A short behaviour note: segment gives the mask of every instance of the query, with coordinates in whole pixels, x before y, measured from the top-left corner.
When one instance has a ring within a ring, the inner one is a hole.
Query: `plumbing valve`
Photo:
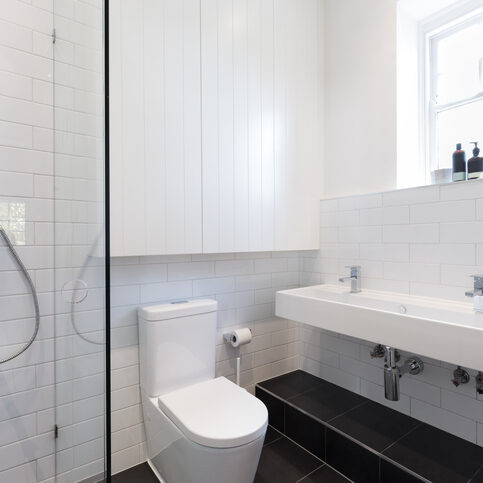
[[[452,382],[453,383],[455,387],[457,387],[461,384],[466,384],[470,381],[470,376],[468,372],[460,366],[457,366],[453,373],[453,377]]]
[[[483,394],[483,372],[479,371],[476,377],[476,390],[478,394]]]
[[[371,359],[372,358],[383,358],[385,355],[385,349],[383,345],[381,344],[377,344],[370,352]]]

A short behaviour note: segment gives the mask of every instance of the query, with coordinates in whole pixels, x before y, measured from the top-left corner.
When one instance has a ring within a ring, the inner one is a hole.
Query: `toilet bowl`
[[[148,451],[148,462],[160,481],[167,483],[250,483],[254,481],[268,422],[268,412],[263,403],[246,391],[224,377],[215,378],[216,320],[216,302],[211,300],[198,300],[175,304],[166,304],[139,309],[139,321],[142,404]]]

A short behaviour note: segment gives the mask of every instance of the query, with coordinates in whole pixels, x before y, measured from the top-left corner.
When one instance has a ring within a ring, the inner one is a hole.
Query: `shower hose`
[[[4,228],[0,225],[0,235],[15,261],[27,283],[31,292],[35,309],[35,327],[32,335],[30,339],[27,343],[14,353],[4,358],[0,358],[0,364],[3,364],[23,354],[32,344],[36,338],[39,330],[40,320],[40,315],[38,299],[35,287],[27,270],[10,240]]]

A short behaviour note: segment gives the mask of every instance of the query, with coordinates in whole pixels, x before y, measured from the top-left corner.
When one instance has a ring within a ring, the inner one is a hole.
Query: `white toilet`
[[[141,393],[148,450],[148,461],[160,481],[169,483],[253,483],[260,456],[268,421],[268,411],[262,402],[224,377],[215,378],[216,321],[217,302],[212,300],[195,300],[190,301],[139,308]]]

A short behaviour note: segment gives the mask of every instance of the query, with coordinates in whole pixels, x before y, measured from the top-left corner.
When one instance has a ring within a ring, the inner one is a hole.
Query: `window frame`
[[[470,97],[444,104],[437,104],[436,99],[438,83],[437,74],[437,45],[440,41],[457,32],[473,24],[483,21],[483,8],[468,10],[460,8],[452,10],[450,15],[438,16],[425,22],[420,28],[420,77],[421,91],[424,92],[422,109],[420,110],[422,131],[421,136],[422,145],[421,150],[424,162],[426,184],[431,182],[431,171],[438,168],[437,137],[436,127],[438,114],[462,106],[483,100],[483,89],[478,93]]]

